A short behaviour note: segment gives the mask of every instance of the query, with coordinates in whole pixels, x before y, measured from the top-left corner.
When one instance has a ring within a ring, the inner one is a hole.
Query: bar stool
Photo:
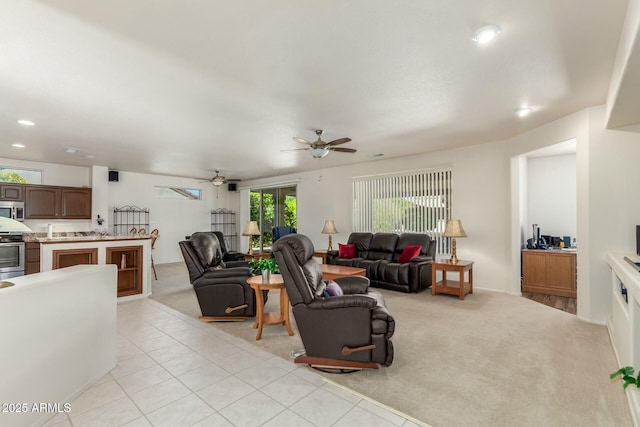
[[[152,230],[150,234],[151,240],[151,250],[153,250],[155,246],[156,241],[159,236],[159,231],[156,227],[156,229]],[[153,258],[153,254],[151,252],[151,264],[154,275],[155,280],[157,280],[157,275]]]

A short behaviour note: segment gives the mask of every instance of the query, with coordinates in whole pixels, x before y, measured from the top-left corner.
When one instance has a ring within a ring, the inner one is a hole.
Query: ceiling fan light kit
[[[329,150],[322,148],[311,149],[312,156],[315,158],[322,158],[328,155],[329,154]]]

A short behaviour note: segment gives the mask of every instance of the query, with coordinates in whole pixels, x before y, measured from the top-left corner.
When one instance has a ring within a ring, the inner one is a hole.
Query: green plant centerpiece
[[[257,259],[252,259],[249,261],[249,265],[253,274],[259,274],[263,271],[267,270],[274,274],[279,273],[279,269],[276,262],[275,258],[261,258]]]
[[[626,366],[621,368],[618,370],[610,374],[611,379],[615,378],[619,376],[622,378],[623,384],[623,388],[626,389],[630,385],[634,385],[638,388],[640,388],[640,372],[637,377],[634,377],[634,368],[630,366]]]

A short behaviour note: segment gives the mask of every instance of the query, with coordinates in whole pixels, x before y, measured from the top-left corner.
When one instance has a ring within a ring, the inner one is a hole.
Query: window
[[[270,251],[273,240],[273,227],[278,226],[284,226],[297,227],[297,198],[296,193],[297,189],[296,185],[284,187],[250,190],[250,220],[257,222],[262,235],[252,237],[252,248],[258,248],[260,252]]]
[[[20,169],[0,167],[0,182],[20,183],[25,184],[42,184],[42,178],[43,172],[42,170],[28,169]]]
[[[184,188],[170,187],[154,186],[154,197],[159,198],[179,199],[186,200],[201,200],[201,189],[196,189]]]
[[[437,253],[449,253],[449,239],[442,238],[451,210],[451,170],[439,170],[437,171],[423,171],[381,176],[358,177],[354,179],[353,186],[354,205],[353,214],[354,232],[387,232],[400,233],[404,232],[427,233],[437,241]]]

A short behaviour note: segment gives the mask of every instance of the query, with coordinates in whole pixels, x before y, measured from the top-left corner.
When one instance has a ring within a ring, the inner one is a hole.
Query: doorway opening
[[[520,291],[523,297],[573,314],[577,313],[577,279],[576,275],[577,245],[577,196],[576,139],[568,141],[523,154],[515,160],[518,167],[518,224],[520,232],[519,252],[520,264]]]

